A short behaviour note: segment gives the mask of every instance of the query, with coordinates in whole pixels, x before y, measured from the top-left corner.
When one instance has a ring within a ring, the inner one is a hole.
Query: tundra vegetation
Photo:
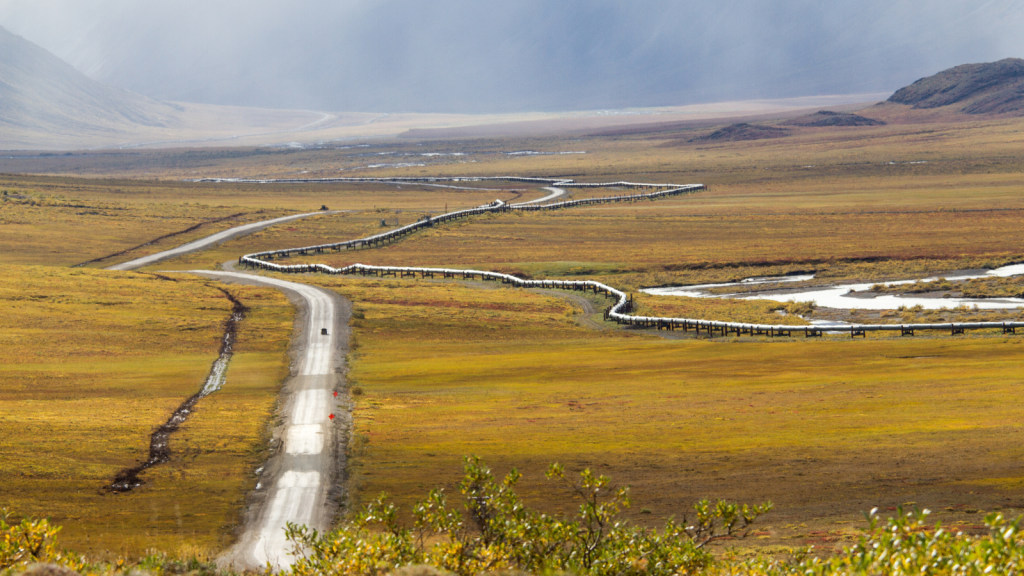
[[[689,143],[701,130],[685,128],[585,136],[579,140],[535,139],[375,144],[372,152],[466,152],[422,167],[369,169],[359,150],[146,151],[0,160],[0,169],[45,175],[0,175],[0,279],[12,304],[4,307],[0,501],[12,511],[7,531],[24,515],[62,525],[62,542],[96,560],[159,553],[131,566],[161,572],[167,555],[204,559],[227,542],[263,451],[277,386],[284,374],[292,308],[275,291],[230,287],[253,312],[245,322],[226,388],[204,401],[173,447],[175,460],[148,473],[145,489],[129,495],[101,495],[102,482],[143,455],[149,431],[205,378],[230,304],[209,282],[157,271],[216,267],[246,252],[355,238],[432,212],[544,195],[539,189],[455,190],[416,185],[218,184],[181,182],[196,176],[279,177],[519,174],[708,184],[711,190],[696,196],[544,214],[496,215],[448,224],[381,249],[317,256],[320,262],[472,267],[543,277],[591,277],[621,288],[727,281],[762,275],[815,272],[817,279],[881,281],[1019,263],[1023,120],[981,118],[952,123],[937,114],[917,123],[872,108],[858,113],[888,122],[884,126],[792,128],[789,136],[771,140]],[[963,337],[673,340],[603,322],[600,299],[517,290],[492,283],[310,276],[304,279],[337,291],[355,302],[350,382],[355,405],[349,483],[351,520],[386,491],[401,526],[415,525],[415,502],[435,486],[457,492],[461,458],[474,453],[503,475],[515,468],[523,474],[515,485],[524,506],[566,519],[575,506],[543,476],[550,462],[559,461],[569,477],[586,469],[630,487],[635,506],[618,511],[636,530],[658,530],[705,498],[776,505],[742,544],[782,560],[709,565],[708,571],[872,571],[886,558],[933,554],[984,570],[984,560],[1017,558],[1019,546],[1012,518],[1024,507],[1019,403],[1021,339],[987,332]],[[248,221],[317,210],[321,205],[351,211],[292,222],[132,274],[93,270]],[[641,310],[723,319],[801,323],[798,306],[782,317],[775,304],[641,297]],[[201,227],[78,269],[65,268],[126,250],[196,225]],[[587,151],[576,155],[510,156],[508,150]],[[904,504],[933,510],[924,525],[899,510]],[[811,558],[846,546],[834,570]],[[893,524],[864,524],[862,512],[877,507]],[[984,294],[1007,295],[1016,281],[990,281]],[[890,321],[932,314],[911,309],[893,312]],[[201,564],[172,566],[169,571],[208,570]],[[807,557],[793,554],[809,544],[818,547]],[[709,547],[721,559],[727,554],[720,542]]]
[[[733,551],[718,559],[704,548],[717,539],[745,538],[758,518],[772,509],[771,502],[755,506],[702,500],[678,521],[670,519],[660,531],[640,528],[618,520],[619,511],[631,506],[628,488],[613,488],[609,478],[584,470],[577,481],[568,478],[563,467],[553,463],[545,476],[560,481],[580,503],[576,519],[553,517],[524,505],[514,489],[521,475],[513,468],[500,482],[477,458],[467,458],[464,476],[459,486],[464,505],[453,507],[444,491],[434,490],[415,506],[415,521],[410,527],[400,520],[395,506],[383,494],[334,530],[321,534],[302,526],[288,525],[288,538],[305,552],[287,572],[299,576],[375,576],[387,574],[454,575],[569,573],[598,576],[690,574],[772,576],[815,574],[825,576],[859,574],[1014,574],[1024,556],[1024,538],[1020,533],[1021,518],[1009,521],[997,512],[984,518],[985,533],[970,534],[928,523],[929,510],[906,512],[901,507],[883,523],[874,509],[865,514],[868,526],[860,531],[856,541],[827,559],[812,555],[812,546],[778,557],[759,555],[740,559]],[[183,561],[155,552],[139,560],[92,563],[72,552],[58,552],[54,536],[61,530],[47,521],[24,518],[8,525],[9,513],[1,511],[0,522],[0,573],[25,573],[106,575],[147,573],[165,575],[224,573],[214,564],[193,558]]]
[[[252,471],[258,466],[265,448],[268,420],[276,403],[278,386],[287,370],[286,350],[291,332],[291,305],[275,290],[237,286],[228,289],[251,310],[240,329],[227,376],[228,387],[203,399],[193,415],[171,439],[172,461],[143,472],[144,487],[128,493],[105,491],[118,472],[148,458],[149,436],[185,399],[199,391],[217,355],[232,304],[211,282],[184,275],[171,276],[49,267],[2,265],[0,269],[0,335],[4,351],[0,358],[0,501],[11,513],[46,518],[63,527],[62,540],[68,547],[104,558],[111,554],[134,557],[151,548],[186,554],[209,555],[228,543],[246,493],[256,484]]]
[[[309,551],[292,567],[293,574],[307,576],[330,574],[383,574],[408,565],[430,565],[463,576],[512,570],[534,573],[617,574],[632,572],[668,575],[705,569],[713,562],[704,547],[718,538],[745,537],[758,517],[772,509],[770,503],[753,506],[703,500],[694,506],[696,514],[666,523],[661,532],[638,528],[618,520],[619,511],[631,506],[628,488],[614,488],[608,478],[583,469],[578,480],[571,479],[560,464],[551,464],[545,476],[562,483],[580,504],[577,518],[567,519],[542,514],[525,506],[514,489],[522,475],[514,468],[499,482],[479,458],[465,458],[465,473],[458,487],[465,505],[453,506],[444,490],[434,490],[414,507],[412,527],[403,525],[394,505],[383,494],[342,527],[325,535],[301,526],[288,526],[289,539],[300,549]]]
[[[355,397],[353,446],[349,467],[353,506],[384,492],[404,511],[436,482],[451,489],[461,455],[474,453],[501,470],[520,469],[524,501],[557,514],[572,509],[563,496],[543,491],[542,471],[554,459],[570,470],[592,469],[631,486],[634,499],[648,508],[623,511],[623,517],[646,526],[659,523],[703,497],[717,497],[744,503],[769,498],[777,507],[754,542],[762,546],[834,545],[853,537],[862,512],[877,506],[885,510],[913,501],[930,506],[945,523],[976,524],[976,510],[1018,509],[1017,430],[1010,425],[1018,408],[1003,399],[1021,385],[1016,366],[1022,342],[1013,336],[859,339],[754,338],[674,341],[604,323],[599,312],[589,319],[606,329],[596,331],[570,302],[554,295],[510,288],[496,283],[309,276],[306,280],[336,290],[355,302],[350,383],[362,392]]]

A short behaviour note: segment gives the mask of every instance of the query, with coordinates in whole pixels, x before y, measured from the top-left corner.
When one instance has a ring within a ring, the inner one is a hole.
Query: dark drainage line
[[[119,472],[106,490],[116,492],[128,492],[144,483],[139,474],[152,467],[169,461],[171,454],[169,443],[170,436],[188,419],[199,400],[220,389],[225,381],[227,368],[233,352],[233,348],[239,323],[243,320],[248,309],[235,297],[225,289],[217,287],[231,302],[233,306],[231,315],[225,323],[225,333],[221,343],[219,356],[214,362],[202,389],[186,400],[172,413],[167,422],[156,429],[151,435],[148,460],[139,465]]]

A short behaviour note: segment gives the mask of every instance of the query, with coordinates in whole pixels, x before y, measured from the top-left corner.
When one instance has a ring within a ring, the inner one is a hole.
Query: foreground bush
[[[552,466],[547,476],[570,487],[582,503],[575,519],[559,519],[525,508],[513,490],[520,475],[514,470],[499,483],[477,459],[467,459],[465,476],[459,488],[464,500],[461,510],[453,509],[439,489],[415,507],[412,528],[398,522],[396,508],[381,497],[339,529],[322,535],[303,527],[289,526],[290,539],[306,552],[292,569],[296,576],[370,575],[425,576],[444,572],[462,575],[492,573],[608,575],[653,575],[686,574],[770,576],[935,575],[975,576],[1024,573],[1024,537],[1020,532],[1022,519],[1009,521],[997,512],[984,518],[990,533],[974,536],[928,524],[928,511],[905,513],[884,520],[870,512],[869,523],[857,543],[828,558],[813,557],[809,548],[786,559],[759,558],[741,561],[729,557],[714,559],[705,545],[727,535],[740,536],[771,504],[751,508],[725,503],[698,502],[692,522],[669,523],[659,532],[633,527],[615,517],[629,504],[627,489],[611,490],[607,479],[584,471],[577,482],[569,482],[560,466]],[[0,515],[0,576],[23,573],[28,567],[35,576],[65,576],[52,565],[64,566],[85,575],[217,576],[227,574],[211,563],[192,560],[178,561],[158,553],[134,562],[87,564],[77,555],[56,551],[55,534],[60,530],[44,520],[26,520],[9,524],[6,512]]]
[[[1024,539],[1020,532],[1021,517],[1009,522],[999,513],[990,514],[984,519],[990,534],[976,537],[946,530],[939,525],[931,526],[926,523],[928,510],[904,514],[902,510],[883,524],[873,510],[869,515],[870,525],[856,545],[844,549],[842,553],[828,559],[798,557],[789,561],[759,560],[718,565],[713,573],[774,576],[793,575],[821,576],[846,575],[951,575],[976,576],[998,574],[1021,574],[1024,570]]]
[[[0,573],[30,564],[44,562],[59,564],[78,571],[84,567],[84,560],[76,554],[57,551],[55,536],[60,531],[60,527],[51,526],[47,520],[22,519],[19,523],[9,524],[10,514],[6,509],[0,509]]]
[[[424,564],[462,575],[514,570],[532,573],[611,574],[687,574],[767,576],[926,575],[975,576],[1024,573],[1024,537],[1020,532],[1021,518],[1009,522],[998,513],[986,516],[989,535],[973,536],[927,524],[928,511],[903,513],[883,521],[871,511],[868,526],[856,544],[827,559],[812,556],[810,549],[799,551],[790,559],[714,560],[702,547],[715,537],[709,529],[700,535],[671,522],[662,533],[649,532],[616,522],[596,521],[624,502],[620,492],[607,503],[594,505],[595,500],[585,501],[579,519],[565,523],[523,509],[509,490],[518,476],[513,473],[500,484],[493,483],[475,461],[467,466],[467,478],[460,487],[467,499],[466,514],[471,519],[484,501],[487,513],[502,509],[497,515],[486,515],[487,521],[468,525],[445,506],[438,507],[435,493],[416,509],[416,529],[407,531],[396,523],[394,507],[378,500],[353,522],[338,530],[321,536],[301,528],[291,527],[293,540],[309,548],[309,557],[297,563],[293,571],[301,576],[345,574],[385,574],[407,565]],[[426,548],[420,527],[432,524],[439,517],[447,518],[440,542]],[[733,506],[719,502],[713,513],[705,502],[697,505],[699,519],[721,522],[731,516],[716,510]],[[578,487],[585,495],[588,486],[594,487],[593,477],[586,472]],[[370,530],[371,525],[385,528],[383,532]],[[485,527],[472,533],[472,525]]]
[[[514,468],[500,483],[477,458],[466,458],[464,477],[459,487],[464,500],[462,511],[452,508],[443,490],[435,490],[413,508],[413,527],[405,527],[398,521],[396,508],[382,495],[351,521],[334,531],[322,535],[303,526],[289,525],[288,537],[303,553],[292,570],[298,576],[331,575],[382,575],[404,566],[429,565],[462,576],[501,571],[518,571],[534,573],[567,572],[582,575],[666,575],[701,572],[711,566],[713,558],[704,546],[717,538],[743,536],[757,517],[771,509],[771,503],[753,507],[723,502],[698,502],[693,521],[670,522],[659,532],[632,526],[616,518],[630,504],[627,488],[610,489],[608,478],[583,470],[578,481],[568,480],[561,465],[552,465],[546,476],[567,485],[581,502],[576,519],[561,519],[526,508],[513,490],[521,475]]]

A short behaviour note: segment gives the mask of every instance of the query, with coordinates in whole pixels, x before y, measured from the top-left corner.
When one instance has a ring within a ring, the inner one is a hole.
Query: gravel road
[[[236,237],[256,232],[272,225],[283,223],[298,219],[316,215],[334,213],[333,211],[319,211],[319,212],[299,214],[237,226],[209,236],[184,244],[180,246],[126,262],[110,266],[105,269],[123,271],[132,270],[177,256],[204,249],[214,244],[232,239]]]
[[[301,309],[296,318],[296,334],[293,340],[293,373],[284,386],[279,414],[282,422],[274,431],[270,457],[263,469],[255,492],[250,496],[242,533],[237,544],[226,553],[220,562],[238,569],[263,569],[268,563],[277,570],[290,566],[292,559],[284,532],[287,523],[303,524],[321,531],[329,527],[340,502],[340,479],[344,464],[344,447],[350,418],[344,388],[344,357],[348,347],[348,321],[351,307],[346,300],[325,290],[302,284],[236,272],[191,271],[192,273],[228,282],[268,286],[283,290]],[[344,392],[336,398],[333,393],[337,390]]]
[[[543,189],[550,192],[547,196],[526,202],[511,204],[514,206],[542,203],[555,199],[567,193],[563,188],[549,187],[544,187]]]

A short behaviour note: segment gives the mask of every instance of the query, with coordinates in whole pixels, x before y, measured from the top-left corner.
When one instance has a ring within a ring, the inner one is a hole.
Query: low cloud
[[[296,0],[289,2],[262,0],[152,0],[145,2],[122,0],[0,0],[0,24],[53,52],[93,78],[160,99],[268,107],[347,111],[483,112],[586,109],[681,104],[727,100],[889,91],[953,65],[1024,55],[1024,6],[1017,2],[874,0],[829,2],[741,0],[710,3],[657,0],[638,2],[592,0],[492,2],[468,0]]]

